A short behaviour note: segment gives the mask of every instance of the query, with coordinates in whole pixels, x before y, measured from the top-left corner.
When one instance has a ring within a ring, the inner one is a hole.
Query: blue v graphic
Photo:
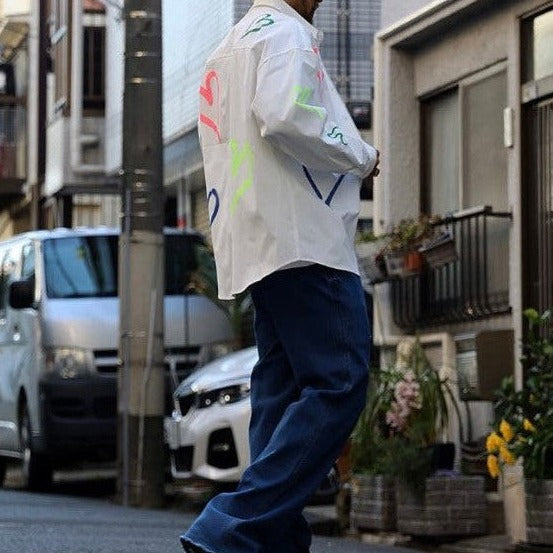
[[[340,175],[325,201],[322,194],[309,171],[306,167],[302,165],[303,170],[305,175],[314,191],[320,200],[324,201],[327,206],[329,206],[332,200],[338,189],[342,183],[345,176],[344,174]]]

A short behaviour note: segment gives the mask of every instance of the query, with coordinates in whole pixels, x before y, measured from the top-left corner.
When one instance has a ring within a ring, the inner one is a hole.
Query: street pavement
[[[195,514],[179,510],[146,510],[123,507],[105,498],[86,498],[67,495],[30,493],[20,490],[0,490],[0,553],[182,553],[178,540],[179,535],[193,522]],[[311,553],[423,553],[412,549],[386,545],[368,545],[353,539],[315,536]]]

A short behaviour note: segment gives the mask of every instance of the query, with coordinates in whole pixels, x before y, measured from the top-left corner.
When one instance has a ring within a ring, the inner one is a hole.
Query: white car
[[[248,435],[251,410],[250,401],[250,377],[258,357],[257,347],[251,347],[219,358],[196,370],[178,386],[174,393],[175,407],[172,416],[165,418],[165,435],[170,455],[171,475],[177,480],[199,477],[217,483],[231,483],[238,482],[250,459]],[[338,470],[335,464],[312,497],[312,501],[326,501],[338,492],[340,485]]]
[[[179,385],[174,394],[175,406],[172,416],[165,418],[165,429],[166,441],[169,447],[172,476],[176,479],[186,479],[192,477],[198,477],[217,482],[237,482],[248,465],[250,456],[249,451],[248,432],[251,409],[249,399],[251,374],[258,357],[257,348],[252,347],[222,357],[195,371]]]

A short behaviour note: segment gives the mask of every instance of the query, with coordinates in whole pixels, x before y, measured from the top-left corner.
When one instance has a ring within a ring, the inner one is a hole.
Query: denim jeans
[[[212,499],[181,540],[197,545],[209,553],[308,553],[312,534],[301,512],[339,455],[366,401],[370,334],[363,293],[359,277],[351,273],[317,265],[277,271],[252,286],[251,292],[255,310],[255,330],[259,359],[252,374],[250,439],[251,463],[234,492],[221,494]]]

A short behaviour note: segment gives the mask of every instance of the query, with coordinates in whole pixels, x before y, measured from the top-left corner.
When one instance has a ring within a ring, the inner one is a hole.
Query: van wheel
[[[32,436],[30,419],[26,405],[24,405],[20,416],[19,427],[20,448],[22,461],[21,466],[22,470],[23,486],[31,490],[43,490],[49,487],[52,481],[52,469],[49,460],[46,456],[40,454],[33,450],[31,436]]]
[[[0,486],[1,488],[4,484],[7,468],[7,462],[5,458],[0,457]]]

